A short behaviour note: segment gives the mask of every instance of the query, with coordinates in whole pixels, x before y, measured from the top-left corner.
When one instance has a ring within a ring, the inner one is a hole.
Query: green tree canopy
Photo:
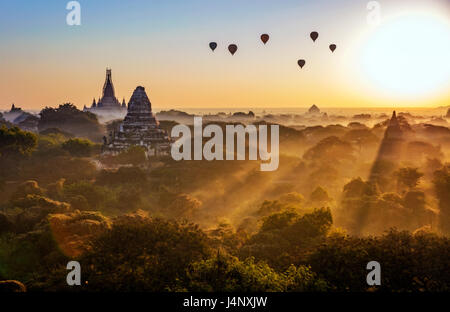
[[[37,144],[37,139],[36,135],[30,132],[24,131],[17,127],[9,128],[3,125],[0,129],[0,157],[16,157],[21,156],[30,155],[35,148]]]
[[[88,157],[92,155],[94,150],[94,146],[95,146],[91,141],[86,139],[74,138],[75,139],[70,139],[65,142],[62,144],[62,148],[68,152],[73,156],[78,157]]]

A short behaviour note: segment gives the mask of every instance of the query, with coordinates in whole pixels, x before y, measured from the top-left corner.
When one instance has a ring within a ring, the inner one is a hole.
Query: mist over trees
[[[97,138],[105,134],[97,119],[67,104],[55,109],[46,108],[41,113],[40,133],[32,133],[6,125],[0,129],[0,280],[19,280],[30,290],[72,291],[65,282],[67,261],[75,259],[83,263],[83,277],[87,282],[77,291],[390,291],[448,291],[450,283],[448,271],[450,223],[450,169],[449,165],[450,135],[446,127],[408,123],[408,116],[399,117],[399,127],[404,134],[394,158],[380,157],[380,149],[389,121],[370,126],[359,118],[346,126],[338,125],[299,127],[284,125],[280,127],[280,166],[276,172],[261,172],[257,161],[207,161],[177,162],[165,156],[147,157],[143,148],[135,146],[114,156],[103,156]],[[383,264],[382,286],[375,289],[368,286],[365,280],[367,262],[375,259]],[[177,122],[166,121],[163,126],[170,130]]]

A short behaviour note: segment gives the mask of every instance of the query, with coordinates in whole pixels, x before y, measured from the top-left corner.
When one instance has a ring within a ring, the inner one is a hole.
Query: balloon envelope
[[[329,47],[332,52],[334,52],[336,50],[337,46],[335,44],[331,44]]]
[[[215,42],[211,42],[209,45],[209,46],[213,52],[217,47],[217,43]]]
[[[229,45],[228,49],[231,54],[234,55],[236,52],[238,48],[237,45],[233,44],[232,44],[230,45]]]
[[[262,35],[261,36],[261,41],[265,44],[269,41],[270,37],[268,34],[264,34]]]
[[[319,36],[318,32],[314,31],[315,32],[311,32],[310,36],[313,41],[315,42]]]
[[[306,63],[305,60],[301,59],[302,60],[298,60],[298,62],[297,62],[300,67],[303,68]]]

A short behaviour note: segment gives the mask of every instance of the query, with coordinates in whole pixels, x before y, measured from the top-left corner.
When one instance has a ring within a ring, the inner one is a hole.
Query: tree
[[[277,273],[264,262],[255,262],[253,258],[249,258],[242,262],[238,258],[222,255],[219,252],[216,257],[195,263],[189,268],[188,275],[188,290],[196,292],[282,292],[285,288],[285,283],[284,276]]]
[[[317,202],[321,203],[330,201],[330,199],[326,190],[325,191],[322,187],[318,187],[311,193],[310,197],[310,201],[313,202]]]
[[[10,178],[16,178],[18,171],[23,160],[35,150],[37,143],[37,139],[36,135],[30,132],[23,131],[16,127],[8,128],[4,125],[0,127],[0,191],[5,185],[6,181]]]
[[[89,281],[88,290],[95,291],[118,291],[122,292],[133,291],[160,291],[180,290],[180,281],[186,280],[186,274],[189,264],[206,258],[209,253],[207,245],[207,235],[194,225],[135,216],[117,218],[111,229],[93,241],[91,252],[85,255],[81,260],[85,267],[84,276]]]
[[[88,208],[92,210],[98,210],[101,208],[111,195],[110,191],[106,188],[101,186],[96,185],[86,181],[82,181],[71,184],[64,185],[64,198],[69,202],[74,204],[80,208],[84,207]],[[84,206],[87,201],[88,207]]]
[[[96,115],[90,112],[85,112],[78,110],[72,103],[60,104],[58,108],[53,108],[45,107],[40,113],[40,118],[38,126],[39,131],[43,131],[49,128],[57,128],[64,132],[70,133],[80,137],[86,137],[96,142],[100,142],[103,136],[103,129],[98,120]]]
[[[141,189],[147,186],[148,179],[145,171],[138,167],[120,167],[117,171],[103,170],[100,172],[96,179],[96,183],[100,185],[113,186],[119,186],[123,184],[131,185],[135,188]]]
[[[29,155],[33,152],[37,144],[37,139],[36,135],[30,132],[22,131],[19,127],[7,128],[3,125],[0,129],[0,157],[19,157]]]
[[[368,262],[375,260],[381,264],[382,269],[380,290],[388,290],[393,292],[444,291],[449,291],[450,279],[450,272],[448,268],[448,259],[450,255],[450,242],[448,238],[428,233],[419,233],[413,235],[409,232],[402,232],[391,230],[383,235],[376,237],[366,237],[360,238],[352,236],[338,235],[331,236],[320,246],[309,255],[308,262],[319,277],[330,283],[333,290],[355,292],[368,291],[369,287],[366,282],[366,277],[369,272],[366,268]]]
[[[265,261],[278,270],[285,270],[292,264],[301,264],[305,259],[305,255],[309,251],[313,249],[324,240],[331,227],[333,221],[330,209],[321,208],[301,216],[296,211],[288,210],[273,214],[263,219],[263,223],[259,231],[248,240],[240,250],[240,256],[245,258],[252,256],[259,260]]]
[[[404,197],[404,207],[411,211],[411,217],[412,217],[410,221],[415,229],[419,228],[424,225],[431,223],[430,217],[432,212],[427,211],[426,206],[426,202],[425,193],[421,191],[411,191],[406,193]]]
[[[329,162],[330,158],[337,162],[344,161],[352,161],[354,158],[354,150],[351,144],[347,142],[342,140],[335,136],[331,136],[326,138],[322,140],[313,147],[306,151],[303,157],[306,160],[317,162]]]
[[[354,179],[345,185],[343,189],[343,194],[344,198],[351,198],[356,197],[356,198],[364,196],[364,195],[369,196],[376,195],[377,191],[376,187],[372,184],[368,182],[364,182],[359,176],[358,178]]]
[[[62,144],[62,148],[68,152],[70,154],[75,157],[88,157],[92,155],[93,151],[95,145],[89,140],[85,139],[75,138],[74,139],[70,139],[65,142]]]
[[[136,166],[145,163],[147,160],[146,151],[144,147],[138,146],[132,146],[127,149],[128,150],[122,151],[118,156],[117,154],[116,160],[121,164],[131,164]]]
[[[401,168],[395,172],[395,176],[397,177],[397,181],[398,185],[403,185],[411,189],[417,186],[421,177],[424,175],[418,171],[418,168],[404,167],[406,168]]]
[[[316,291],[323,291],[327,289],[327,283],[320,279],[311,271],[309,267],[303,266],[296,267],[292,265],[284,272],[277,272],[266,263],[262,261],[257,262],[251,257],[242,261],[235,257],[223,255],[218,252],[216,256],[207,260],[200,261],[193,264],[189,267],[188,276],[188,291],[199,292],[277,292],[293,291],[295,292]]]
[[[448,165],[439,170],[435,171],[434,176],[433,182],[435,190],[436,195],[439,201],[440,214],[439,217],[439,223],[441,231],[447,235],[450,235],[450,165]]]

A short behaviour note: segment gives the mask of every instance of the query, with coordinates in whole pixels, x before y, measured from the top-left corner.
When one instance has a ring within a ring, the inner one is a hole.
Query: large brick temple
[[[127,114],[123,121],[116,130],[109,133],[109,138],[104,138],[103,152],[109,154],[116,154],[127,149],[132,146],[141,146],[145,148],[148,156],[167,155],[170,151],[170,140],[167,132],[160,128],[159,124],[152,112],[151,103],[147,95],[144,87],[138,86],[133,93],[128,104]]]

